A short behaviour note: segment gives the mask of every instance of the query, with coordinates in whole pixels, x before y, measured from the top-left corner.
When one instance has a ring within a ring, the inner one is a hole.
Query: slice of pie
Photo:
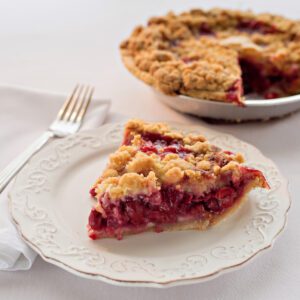
[[[165,16],[151,18],[146,26],[138,26],[132,33],[128,39],[121,44],[121,53],[124,64],[135,76],[168,95],[186,95],[201,99],[206,99],[227,102],[243,105],[244,94],[255,92],[268,99],[281,97],[300,93],[300,23],[280,16],[269,14],[256,14],[249,11],[240,11],[221,9],[202,10],[196,9],[178,14],[170,13]]]
[[[111,155],[106,169],[90,190],[91,196],[95,198],[96,203],[89,216],[88,230],[90,238],[95,239],[111,237],[122,239],[123,235],[134,234],[150,230],[158,232],[168,230],[181,230],[194,229],[203,230],[215,224],[233,212],[243,201],[250,190],[257,187],[264,188],[269,188],[268,183],[260,171],[242,165],[243,159],[242,155],[223,150],[209,143],[204,136],[196,134],[184,134],[171,130],[166,124],[158,123],[147,123],[137,120],[130,120],[126,126],[123,142],[119,149]]]

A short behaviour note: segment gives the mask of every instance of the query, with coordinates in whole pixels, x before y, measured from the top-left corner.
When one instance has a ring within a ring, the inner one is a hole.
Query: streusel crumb
[[[184,189],[193,187],[194,192],[201,193],[210,188],[213,183],[215,184],[218,174],[228,172],[238,172],[240,163],[244,161],[241,154],[234,154],[230,152],[225,152],[208,142],[204,136],[199,134],[189,134],[185,136],[181,133],[172,129],[167,125],[163,123],[148,123],[138,120],[130,120],[127,124],[125,131],[126,134],[125,145],[121,146],[115,153],[110,156],[109,162],[106,170],[95,185],[97,194],[108,194],[111,199],[119,199],[127,195],[131,195],[138,191],[147,194],[153,191],[153,189],[159,189],[161,185],[178,184]],[[198,182],[200,178],[205,178],[202,185]],[[176,150],[177,148],[179,153],[171,153]],[[150,140],[154,137],[158,142]],[[156,144],[158,148],[151,148]],[[171,152],[162,152],[166,149]],[[160,142],[165,148],[161,147]],[[166,143],[170,143],[169,147]]]

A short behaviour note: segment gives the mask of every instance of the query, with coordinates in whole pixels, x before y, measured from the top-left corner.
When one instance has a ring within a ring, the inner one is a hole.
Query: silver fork
[[[32,156],[46,144],[51,138],[58,137],[64,137],[70,134],[77,132],[81,127],[84,117],[93,95],[94,88],[90,86],[80,85],[76,85],[70,96],[66,100],[59,111],[56,118],[46,131],[23,152],[8,165],[5,169],[0,172],[0,194],[12,179]]]

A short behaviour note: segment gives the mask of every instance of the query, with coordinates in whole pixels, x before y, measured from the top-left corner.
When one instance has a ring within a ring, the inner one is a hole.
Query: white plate
[[[182,95],[176,96],[170,96],[162,93],[151,87],[150,87],[157,99],[166,104],[177,111],[202,117],[225,120],[238,122],[242,121],[259,120],[267,120],[278,117],[282,117],[300,109],[300,95],[268,100],[262,99],[255,99],[255,96],[251,95],[247,96],[245,101],[246,107],[240,107],[234,104],[202,99],[198,99]]]
[[[259,190],[253,191],[243,208],[218,226],[204,232],[194,231],[158,233],[146,233],[127,237],[122,240],[108,239],[93,241],[88,238],[86,228],[89,212],[93,204],[88,192],[91,185],[104,168],[110,153],[116,149],[121,140],[122,124],[104,126],[96,130],[83,132],[51,143],[37,154],[19,174],[10,193],[12,217],[25,241],[47,261],[80,276],[120,285],[162,287],[208,280],[222,273],[239,267],[263,250],[269,248],[275,239],[285,226],[287,214],[290,204],[286,180],[282,178],[273,162],[266,158],[255,148],[231,136],[200,127],[180,127],[188,131],[204,133],[212,142],[226,149],[244,153],[250,165],[263,171],[271,186],[271,191]]]

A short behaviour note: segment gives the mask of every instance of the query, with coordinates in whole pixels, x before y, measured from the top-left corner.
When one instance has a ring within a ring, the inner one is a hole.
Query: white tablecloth
[[[205,7],[226,5],[226,7],[243,8],[251,7],[257,11],[270,11],[283,14],[300,19],[300,4],[295,0],[251,1],[176,1],[136,1],[65,0],[23,1],[0,1],[0,44],[0,83],[13,84],[64,93],[68,93],[75,83],[79,81],[95,84],[99,96],[113,99],[112,111],[107,121],[116,121],[127,116],[158,120],[197,123],[202,122],[198,119],[180,115],[155,100],[147,87],[132,77],[121,64],[118,52],[118,43],[126,36],[136,24],[144,22],[150,16],[164,13],[171,9],[178,11],[201,4]],[[21,299],[132,299],[284,299],[300,299],[300,228],[299,224],[300,206],[298,199],[300,192],[300,173],[299,169],[300,155],[300,112],[286,118],[265,123],[253,123],[237,125],[206,125],[233,134],[256,146],[277,163],[282,172],[289,180],[293,203],[289,216],[287,229],[276,242],[272,250],[263,254],[239,271],[223,275],[216,279],[205,283],[162,290],[142,288],[121,288],[98,282],[78,278],[56,267],[37,259],[30,271],[22,272],[0,272],[0,299],[10,300]],[[0,141],[1,146],[5,141]]]

